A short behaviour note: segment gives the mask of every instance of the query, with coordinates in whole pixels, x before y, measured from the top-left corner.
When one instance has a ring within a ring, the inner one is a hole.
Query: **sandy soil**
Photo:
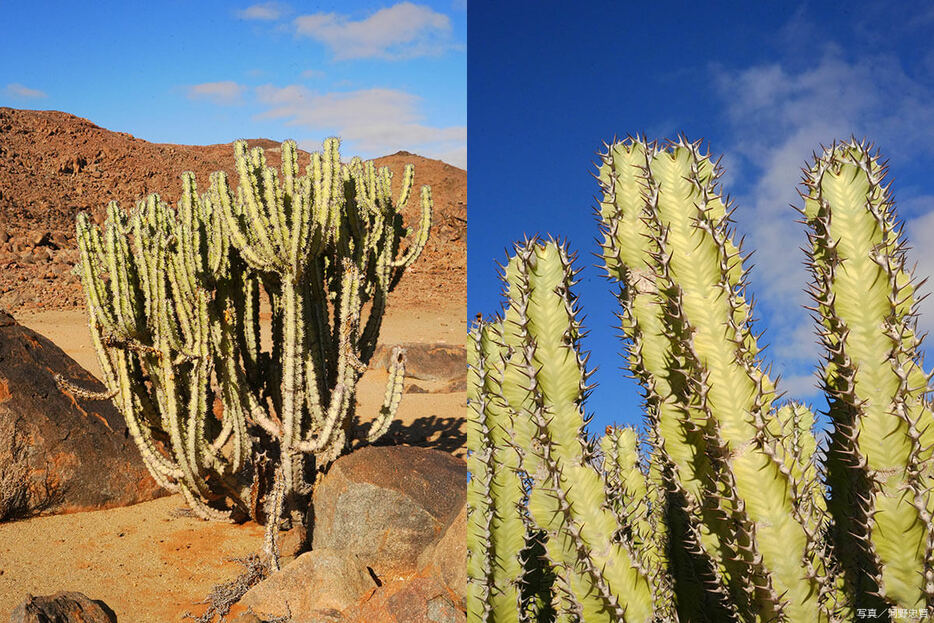
[[[198,615],[205,607],[196,605],[217,584],[227,581],[239,574],[239,566],[227,559],[245,556],[261,549],[262,527],[254,524],[236,525],[205,522],[177,514],[184,503],[179,495],[114,510],[34,518],[19,522],[0,524],[0,621],[8,620],[11,610],[29,594],[43,595],[65,590],[81,591],[94,599],[102,599],[117,613],[120,623],[181,621],[188,610]],[[464,426],[466,393],[406,393],[399,408],[399,421],[392,433],[396,442],[432,446],[462,455],[466,432]],[[380,337],[384,343],[413,342],[462,344],[466,331],[466,307],[459,302],[426,311],[406,305],[389,309]],[[52,340],[87,369],[99,375],[98,366],[89,338],[83,309],[16,314],[17,320]],[[358,413],[374,413],[382,399],[385,372],[369,371],[361,381]],[[441,389],[429,383],[417,382],[430,392]]]

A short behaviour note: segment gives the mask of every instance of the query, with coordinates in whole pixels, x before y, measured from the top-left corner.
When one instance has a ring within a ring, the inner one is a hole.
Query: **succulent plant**
[[[503,316],[478,321],[471,334],[470,451],[503,480],[513,473],[526,487],[505,506],[525,522],[525,535],[539,534],[547,555],[536,562],[555,577],[551,591],[556,621],[850,621],[858,613],[931,607],[934,579],[930,484],[934,431],[915,323],[917,298],[878,155],[857,141],[831,145],[806,173],[804,218],[811,229],[812,294],[826,352],[824,371],[832,429],[828,448],[818,445],[814,413],[804,405],[781,401],[754,331],[741,246],[733,240],[730,206],[717,182],[721,169],[699,145],[682,139],[662,145],[632,138],[607,146],[599,167],[602,265],[619,292],[629,367],[643,389],[646,431],[641,441],[633,429],[612,427],[597,441],[585,432],[586,358],[581,353],[571,263],[563,245],[536,239],[517,246],[503,273],[508,301]],[[490,490],[472,485],[469,497],[470,621],[503,621],[486,602],[498,593],[497,576],[478,573],[476,561],[498,547],[502,526],[511,522],[502,506],[489,513]],[[480,517],[496,516],[484,534],[474,530]],[[530,571],[512,570],[509,582],[521,584]]]
[[[234,144],[239,185],[232,189],[224,172],[214,173],[208,192],[199,195],[193,173],[183,174],[183,194],[175,210],[152,194],[128,214],[111,202],[102,229],[80,213],[76,225],[81,258],[78,268],[86,294],[91,332],[108,388],[153,477],[164,487],[181,492],[200,517],[266,516],[268,553],[276,564],[275,533],[283,508],[294,511],[320,471],[355,444],[373,442],[389,428],[401,397],[405,353],[394,350],[384,404],[369,429],[358,426],[354,398],[356,385],[375,349],[388,294],[424,248],[429,234],[432,202],[429,187],[421,188],[421,224],[404,251],[400,246],[409,233],[399,213],[409,200],[414,180],[413,166],[406,167],[397,200],[391,196],[391,172],[357,158],[341,163],[338,139],[328,139],[301,173],[295,142],[281,144],[282,172],[267,166],[262,148],[249,149],[245,140]],[[270,340],[260,337],[261,301],[268,301],[271,317]],[[223,409],[215,416],[215,399]]]

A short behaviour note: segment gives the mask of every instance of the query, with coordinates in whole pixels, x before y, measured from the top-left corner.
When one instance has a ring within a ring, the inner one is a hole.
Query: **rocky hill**
[[[72,228],[76,214],[86,210],[101,221],[106,203],[116,199],[125,210],[153,191],[169,202],[176,202],[181,192],[180,173],[193,170],[200,188],[207,189],[211,172],[225,169],[235,182],[232,144],[200,146],[150,143],[122,132],[113,132],[71,114],[55,111],[34,111],[0,108],[0,307],[15,311],[83,306],[80,282],[70,273],[77,256]],[[405,163],[416,165],[416,186],[431,185],[435,209],[434,227],[426,252],[403,279],[390,304],[443,306],[466,301],[466,172],[443,162],[403,152],[375,159],[380,166],[389,166],[399,180]],[[279,166],[279,143],[268,139],[251,139],[249,145],[264,147],[270,165]],[[405,214],[410,223],[415,221],[417,206],[413,200]]]

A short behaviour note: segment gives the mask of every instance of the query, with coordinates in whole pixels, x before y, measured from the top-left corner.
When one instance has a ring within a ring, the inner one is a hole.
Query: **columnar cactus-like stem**
[[[272,488],[267,497],[265,511],[267,518],[264,540],[264,552],[269,560],[272,571],[279,571],[278,528],[278,522],[283,510],[283,503],[286,491],[285,478],[286,465],[283,463],[276,469]]]
[[[694,516],[695,522],[675,522],[675,526],[687,531],[678,537],[688,539],[701,558],[689,562],[690,553],[674,558],[672,568],[676,580],[684,587],[704,580],[697,575],[711,576],[706,581],[715,601],[724,604],[721,616],[734,619],[739,615],[729,603],[725,579],[726,563],[718,560],[724,528],[722,516],[702,503],[713,477],[713,469],[706,453],[702,429],[703,423],[681,398],[686,380],[680,370],[672,370],[672,363],[677,360],[676,345],[668,338],[663,301],[658,291],[657,269],[659,222],[645,214],[647,201],[654,201],[658,191],[647,177],[647,167],[658,151],[656,144],[631,140],[608,146],[597,178],[604,193],[599,212],[603,231],[602,251],[604,265],[610,280],[625,286],[618,294],[622,306],[621,329],[629,341],[629,365],[644,390],[647,422],[652,432],[660,472],[675,475],[664,484],[674,490],[675,516]],[[696,600],[687,600],[681,604],[682,614],[687,614],[683,609]],[[718,609],[715,604],[707,603],[705,610]]]
[[[501,393],[500,382],[503,367],[502,326],[496,323],[483,323],[472,330],[468,339],[468,405],[469,413],[468,444],[471,479],[468,485],[469,509],[467,538],[468,552],[468,616],[471,622],[494,623],[519,622],[521,614],[521,591],[524,573],[521,557],[526,545],[527,531],[521,516],[521,508],[525,495],[520,477],[518,456],[509,445],[508,418],[505,405],[495,398]]]
[[[388,432],[402,396],[404,385],[405,361],[405,350],[396,346],[390,353],[389,377],[384,395],[384,401],[379,416],[373,423],[368,433],[367,440],[372,443]]]
[[[590,453],[582,441],[584,396],[587,392],[585,362],[578,350],[580,329],[574,298],[570,290],[574,276],[570,260],[558,244],[532,242],[518,249],[505,271],[509,302],[503,322],[503,346],[507,349],[502,389],[512,416],[512,445],[520,454],[522,471],[533,480],[527,507],[535,524],[545,532],[547,555],[567,589],[566,602],[572,609],[570,615],[588,621],[650,621],[653,615],[649,580],[622,545],[612,540],[618,523],[607,505],[601,477],[588,460]]]
[[[836,521],[837,550],[847,574],[847,580],[863,606],[916,608],[934,606],[934,570],[932,566],[932,451],[934,444],[931,406],[926,397],[929,376],[922,370],[915,316],[917,299],[906,259],[898,221],[885,181],[885,167],[867,144],[852,141],[827,148],[806,173],[804,217],[809,227],[811,268],[814,276],[812,293],[822,320],[821,333],[827,354],[823,372],[834,427],[828,460],[830,507]]]
[[[625,547],[639,569],[649,578],[656,620],[673,621],[678,619],[669,569],[670,563],[668,556],[670,544],[664,520],[665,511],[668,502],[656,463],[650,466],[650,474],[643,472],[636,429],[625,427],[609,427],[599,443],[602,451],[606,499],[616,515],[619,528],[617,540]]]

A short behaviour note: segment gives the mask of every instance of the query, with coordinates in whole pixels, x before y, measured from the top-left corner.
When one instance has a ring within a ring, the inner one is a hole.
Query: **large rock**
[[[239,623],[255,623],[289,616],[294,623],[415,622],[459,623],[465,620],[466,572],[466,467],[463,461],[443,452],[418,447],[366,447],[338,460],[314,490],[312,551],[301,555],[282,570],[251,589],[230,612],[230,619]]]
[[[394,581],[382,587],[369,599],[342,613],[347,623],[464,623],[466,619],[466,611],[455,603],[456,599],[437,578],[419,576],[415,576]]]
[[[461,609],[466,609],[467,575],[466,526],[466,514],[467,508],[465,503],[456,517],[448,527],[443,536],[437,543],[424,551],[420,557],[418,566],[422,569],[421,574],[430,577],[434,577],[442,581],[456,598],[455,603]]]
[[[117,623],[117,618],[114,612],[103,601],[91,599],[82,593],[78,592],[60,592],[50,596],[43,596],[35,597],[28,594],[26,600],[16,607],[11,614],[10,623]]]
[[[339,613],[355,604],[360,598],[378,586],[362,562],[345,552],[328,549],[317,549],[301,555],[281,570],[249,590],[238,603],[236,612],[247,611],[263,620],[290,616],[294,622],[339,620]]]
[[[313,504],[314,520],[312,547],[334,549],[358,556],[383,580],[418,571],[419,557],[439,540],[465,504],[467,473],[465,461],[440,451],[416,447],[365,447],[337,460],[315,489]]]
[[[58,373],[76,384],[94,391],[104,390],[103,386],[48,339],[16,323],[12,317],[0,310],[0,520],[24,517],[40,513],[60,513],[117,507],[153,499],[165,494],[149,474],[132,439],[128,435],[124,421],[109,400],[95,401],[79,398],[60,390],[53,377]]]
[[[432,344],[412,343],[398,344],[406,350],[406,361],[405,374],[407,378],[429,381],[436,381],[455,382],[462,378],[466,378],[466,347],[441,343]],[[388,368],[390,364],[390,356],[392,349],[397,345],[379,345],[376,350],[370,363],[371,367]]]

